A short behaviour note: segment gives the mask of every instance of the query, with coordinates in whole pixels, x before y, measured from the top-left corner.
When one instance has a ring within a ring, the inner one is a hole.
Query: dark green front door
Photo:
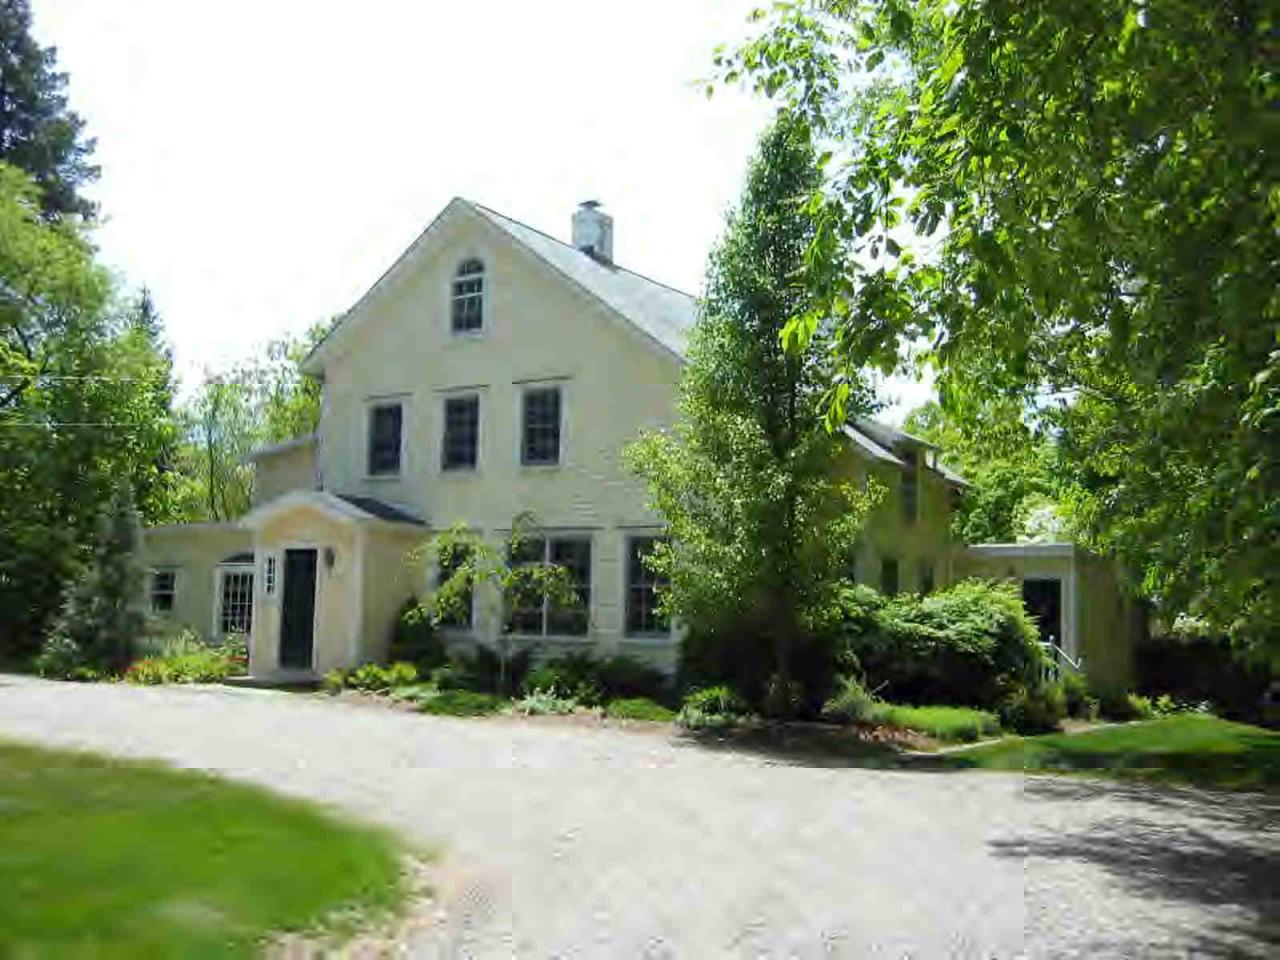
[[[281,668],[308,669],[312,666],[317,555],[316,549],[290,549],[285,552],[283,596],[281,615],[279,656]]]

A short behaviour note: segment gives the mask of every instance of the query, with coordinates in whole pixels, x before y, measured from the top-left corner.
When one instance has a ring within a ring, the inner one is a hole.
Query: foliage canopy
[[[1143,591],[1170,611],[1189,610],[1246,643],[1276,642],[1280,602],[1280,188],[1275,102],[1280,95],[1275,10],[1267,0],[1207,4],[1186,0],[1051,0],[1033,4],[983,0],[810,0],[774,6],[758,37],[716,58],[724,81],[744,79],[801,114],[838,153],[828,182],[810,198],[816,233],[807,256],[820,298],[788,331],[800,343],[819,335],[827,316],[838,318],[835,354],[848,369],[897,363],[903,342],[924,342],[940,371],[941,401],[959,415],[993,395],[1039,411],[1059,431],[1076,526],[1087,542],[1133,568]]]

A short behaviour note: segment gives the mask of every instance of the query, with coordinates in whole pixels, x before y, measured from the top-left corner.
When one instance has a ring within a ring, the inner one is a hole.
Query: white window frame
[[[176,611],[178,594],[178,571],[176,567],[157,567],[149,570],[148,589],[148,608],[151,613],[164,616],[171,615]],[[156,576],[167,573],[172,579],[168,594],[170,598],[170,607],[166,610],[159,610],[155,605],[156,590],[155,583]]]
[[[246,632],[246,636],[252,633],[258,613],[253,607],[256,584],[256,563],[226,563],[216,565],[214,572],[214,590],[213,619],[211,635],[220,640],[225,640],[227,635],[222,629],[224,589],[224,580],[227,575],[248,575],[251,579],[249,594],[250,610],[250,629]]]
[[[279,562],[275,553],[265,553],[263,560],[262,583],[264,596],[273,600],[277,596],[279,575]]]
[[[451,338],[472,339],[483,337],[489,326],[490,316],[489,304],[491,289],[491,266],[485,258],[477,254],[467,254],[457,260],[447,280],[444,319],[445,330]],[[474,260],[481,264],[481,272],[464,275],[467,279],[479,276],[481,280],[480,303],[480,327],[469,330],[455,330],[453,324],[453,305],[457,297],[454,292],[454,283],[465,278],[459,271],[464,264]]]
[[[409,474],[410,446],[408,439],[411,434],[412,406],[410,402],[411,395],[406,393],[366,397],[364,403],[361,456],[361,470],[365,480],[371,482],[384,482],[400,480]],[[397,406],[401,407],[399,468],[397,472],[370,473],[370,459],[374,410],[381,407]]]

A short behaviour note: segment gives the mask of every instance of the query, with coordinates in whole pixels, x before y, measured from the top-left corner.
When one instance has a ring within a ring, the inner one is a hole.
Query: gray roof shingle
[[[401,509],[373,498],[367,497],[343,494],[336,494],[340,499],[374,517],[386,521],[419,525],[424,525],[424,521]]]
[[[685,357],[688,333],[697,317],[697,301],[693,296],[611,263],[605,263],[580,250],[534,228],[470,201],[465,201],[469,206],[679,357]]]

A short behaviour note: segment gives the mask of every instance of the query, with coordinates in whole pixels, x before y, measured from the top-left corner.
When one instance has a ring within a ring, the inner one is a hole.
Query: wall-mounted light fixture
[[[335,551],[333,547],[324,547],[324,560],[326,568],[330,570],[334,567],[336,556]]]

